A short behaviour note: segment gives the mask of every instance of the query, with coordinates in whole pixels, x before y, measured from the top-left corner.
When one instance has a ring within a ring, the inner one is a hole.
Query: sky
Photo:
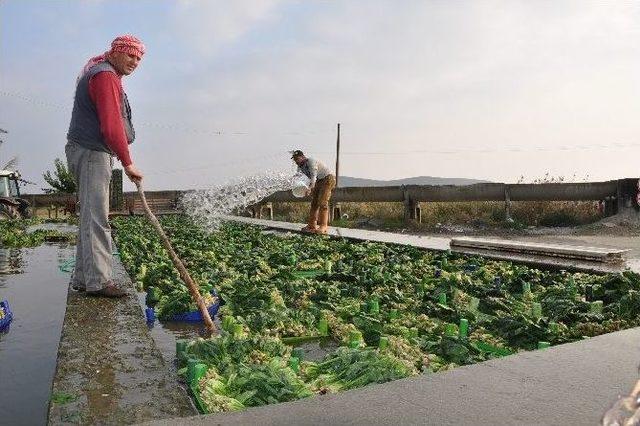
[[[23,177],[38,184],[24,189],[31,194],[46,186],[41,176],[64,151],[77,74],[88,58],[107,50],[113,37],[130,32],[143,40],[148,50],[136,72],[122,80],[132,106],[137,139],[130,147],[134,163],[145,173],[145,189],[205,188],[266,170],[294,171],[287,151],[299,148],[334,168],[337,123],[341,123],[340,174],[371,179],[396,179],[420,175],[472,178],[506,182],[530,181],[548,174],[571,180],[601,180],[640,176],[640,3],[629,1],[515,1],[343,0],[339,1],[247,0],[222,1],[114,0],[0,0],[0,127],[9,131],[0,147],[0,163],[17,155]]]

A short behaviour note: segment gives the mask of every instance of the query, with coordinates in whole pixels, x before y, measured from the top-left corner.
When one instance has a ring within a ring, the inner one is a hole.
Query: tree
[[[76,189],[76,184],[72,173],[68,169],[63,161],[58,158],[54,160],[55,171],[53,173],[50,171],[43,172],[43,179],[53,188],[43,188],[43,191],[47,193],[75,193]]]

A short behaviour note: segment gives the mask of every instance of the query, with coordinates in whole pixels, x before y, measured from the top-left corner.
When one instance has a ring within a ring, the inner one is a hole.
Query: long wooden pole
[[[162,242],[170,257],[174,265],[178,270],[181,278],[188,288],[193,300],[195,301],[203,318],[206,327],[210,335],[216,334],[217,329],[211,318],[197,286],[189,274],[180,258],[176,254],[169,240],[156,217],[149,208],[141,183],[137,180],[135,183],[145,211],[146,215],[153,225],[160,237]]]
[[[339,185],[339,167],[340,147],[340,123],[338,123],[337,126],[337,133],[336,154],[336,165],[335,169],[336,187],[340,186]]]

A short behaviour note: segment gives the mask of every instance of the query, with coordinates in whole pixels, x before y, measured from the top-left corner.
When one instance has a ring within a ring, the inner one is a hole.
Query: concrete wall
[[[612,214],[624,208],[636,208],[637,178],[630,178],[601,182],[530,184],[483,183],[464,186],[447,185],[443,186],[415,185],[380,187],[354,187],[336,188],[333,193],[332,203],[349,202],[404,202],[408,210],[414,211],[420,202],[487,201],[505,201],[507,211],[510,201],[604,201],[614,207],[608,211]],[[177,209],[180,196],[187,191],[167,190],[169,191],[145,191],[152,209],[158,211],[173,210]],[[37,194],[24,196],[36,206],[66,205],[76,198],[72,195],[64,194]],[[288,191],[274,193],[259,204],[275,202],[308,202],[310,198],[296,198]],[[116,209],[125,211],[138,210],[142,207],[136,192],[127,192],[123,194],[124,206]],[[410,214],[406,217],[415,218],[415,214]]]
[[[638,179],[623,179],[603,182],[568,183],[523,184],[484,183],[462,186],[446,185],[442,186],[422,185],[414,185],[383,187],[347,187],[334,189],[332,202],[402,202],[408,199],[417,202],[485,201],[504,201],[507,197],[512,201],[596,201],[618,196],[619,188],[624,196],[635,196],[635,183]],[[296,198],[289,192],[279,192],[263,200],[266,202],[293,202],[308,201],[308,198]]]
[[[618,181],[610,181],[606,182],[572,183],[523,184],[515,185],[507,185],[511,201],[576,201],[603,200],[609,196],[616,196],[616,192],[618,187]]]

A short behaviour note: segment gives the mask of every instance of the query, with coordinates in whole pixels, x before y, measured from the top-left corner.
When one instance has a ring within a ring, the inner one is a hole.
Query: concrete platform
[[[610,263],[620,263],[624,262],[624,255],[631,250],[581,246],[573,245],[547,244],[508,240],[483,238],[462,237],[451,239],[450,244],[452,248],[460,248],[490,250],[513,253],[537,255],[550,257],[554,257]]]
[[[598,261],[555,256],[548,256],[535,253],[527,253],[505,252],[479,247],[451,246],[452,238],[427,236],[347,228],[329,227],[328,236],[335,238],[344,238],[356,241],[371,241],[407,245],[424,249],[439,251],[450,250],[457,253],[482,256],[490,259],[516,262],[539,268],[587,272],[594,273],[618,273],[628,268],[640,273],[640,259],[632,258],[625,262],[611,263]],[[260,226],[270,229],[299,233],[304,224],[268,220],[234,216],[223,216],[224,219]],[[580,246],[573,245],[553,244],[555,248],[567,251],[578,250]],[[603,252],[625,253],[629,250],[609,248],[591,248]],[[490,241],[504,245],[514,243],[510,240],[498,239],[491,239]],[[537,244],[541,246],[545,244]]]
[[[450,238],[424,236],[396,233],[336,227],[329,227],[328,236],[364,241],[372,241],[399,244],[404,244],[427,249],[436,250],[449,250]],[[301,229],[305,224],[251,218],[236,216],[223,216],[222,219],[246,223],[254,225],[262,226],[266,228],[282,230],[293,232],[301,233]]]
[[[259,407],[240,412],[157,421],[146,424],[158,426],[193,425],[379,425],[597,425],[604,413],[620,394],[629,393],[638,376],[638,362],[640,358],[640,329],[631,329],[543,350],[522,353],[445,372],[411,378],[332,395],[319,396],[288,403]]]
[[[69,289],[66,312],[60,342],[52,393],[69,395],[70,401],[51,403],[49,409],[49,425],[82,424],[131,424],[156,419],[197,414],[185,390],[178,385],[175,368],[165,362],[149,332],[132,283],[118,258],[114,259],[114,278],[120,287],[128,289],[128,295],[121,299],[107,299],[90,297]]]

